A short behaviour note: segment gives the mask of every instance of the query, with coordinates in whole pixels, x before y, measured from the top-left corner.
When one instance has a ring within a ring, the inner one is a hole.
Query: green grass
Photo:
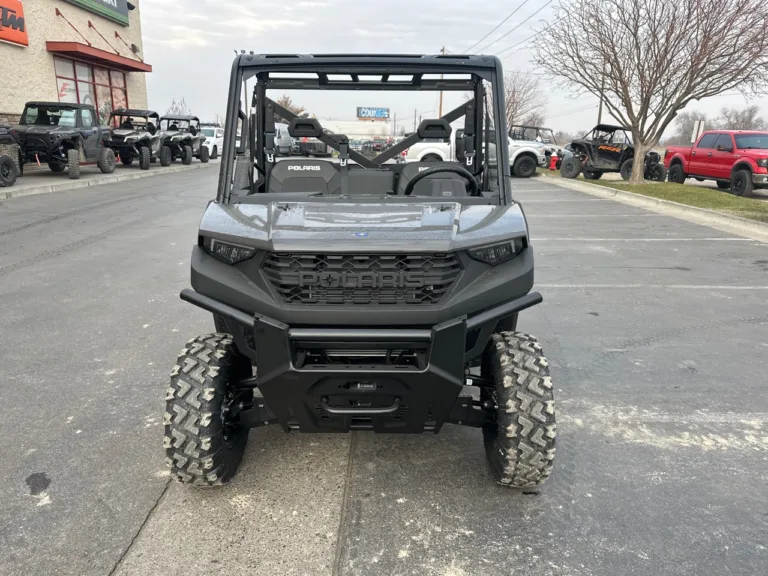
[[[681,184],[649,182],[641,184],[630,184],[623,181],[599,180],[585,180],[579,175],[578,180],[606,187],[671,201],[678,203],[763,222],[768,222],[768,201],[749,198],[737,197],[725,191],[689,184]],[[544,177],[561,177],[558,171],[547,171]]]

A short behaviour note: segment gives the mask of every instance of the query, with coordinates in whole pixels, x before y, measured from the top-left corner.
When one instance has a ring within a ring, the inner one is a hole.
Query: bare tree
[[[766,127],[766,122],[759,114],[759,107],[755,104],[742,109],[722,107],[718,121],[718,126],[723,129],[738,130],[764,130]]]
[[[291,98],[287,95],[283,94],[276,101],[277,104],[299,116],[301,116],[305,111],[304,107],[293,103]]]
[[[672,136],[665,141],[669,144],[676,145],[685,145],[691,143],[691,139],[696,121],[704,121],[705,129],[713,129],[717,126],[705,114],[695,110],[679,112],[673,122],[675,130]]]
[[[505,73],[504,78],[504,91],[507,122],[508,126],[515,124],[526,124],[535,125],[542,124],[544,119],[544,108],[546,104],[546,100],[538,78],[522,71],[513,70]]]
[[[530,113],[521,120],[521,123],[528,126],[536,126],[540,127],[544,125],[546,119],[543,108]]]
[[[676,116],[689,102],[736,89],[745,93],[763,93],[768,79],[768,3],[760,0],[561,0],[558,19],[534,38],[536,64],[555,77],[560,77],[578,93],[602,94],[607,111],[616,119],[630,128],[636,148],[631,182],[642,181],[644,154],[655,145]]]
[[[187,105],[184,98],[182,98],[178,102],[174,97],[171,104],[168,108],[165,115],[190,115],[190,110]]]

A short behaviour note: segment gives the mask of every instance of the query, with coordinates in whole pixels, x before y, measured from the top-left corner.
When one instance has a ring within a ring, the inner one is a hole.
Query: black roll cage
[[[298,117],[265,96],[267,89],[463,91],[472,91],[473,98],[440,117],[449,123],[466,115],[465,132],[469,137],[465,155],[469,160],[467,168],[476,175],[483,170],[482,150],[487,150],[489,135],[482,127],[489,113],[493,113],[495,140],[499,143],[506,143],[507,133],[503,93],[503,72],[499,59],[491,56],[436,55],[432,56],[343,54],[339,55],[260,55],[243,53],[235,57],[231,73],[222,157],[216,202],[229,203],[234,180],[236,154],[248,149],[250,180],[254,169],[263,170],[266,178],[273,163],[267,159],[274,151],[274,117],[278,116],[289,122]],[[416,132],[372,159],[364,156],[351,149],[345,136],[338,137],[324,131],[316,138],[365,168],[378,168],[423,138]],[[500,145],[497,149],[497,163],[499,171],[499,203],[504,204],[512,201],[508,146]],[[246,81],[255,77],[256,81],[248,114],[241,109],[241,97]],[[469,79],[432,79],[424,76],[437,74],[472,75]],[[492,112],[485,110],[486,95],[483,81],[490,82],[491,88]],[[236,146],[237,120],[242,121],[240,148]],[[277,73],[289,73],[307,76],[287,78],[271,75]],[[254,125],[261,127],[258,131],[253,130]],[[246,139],[251,145],[245,146]]]

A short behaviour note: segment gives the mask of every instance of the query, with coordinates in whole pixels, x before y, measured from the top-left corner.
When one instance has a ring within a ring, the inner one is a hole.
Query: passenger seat
[[[337,165],[329,161],[321,160],[286,159],[277,161],[272,167],[267,188],[267,193],[303,192],[307,193],[338,194],[340,190],[340,176]]]

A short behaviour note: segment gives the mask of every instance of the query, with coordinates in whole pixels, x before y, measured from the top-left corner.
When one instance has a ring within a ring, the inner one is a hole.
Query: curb
[[[30,188],[15,190],[16,186],[0,189],[0,200],[43,194],[67,191],[86,187],[117,183],[145,178],[154,176],[158,176],[193,170],[208,168],[212,166],[219,166],[219,162],[203,164],[199,163],[191,165],[152,169],[145,171],[137,171],[125,174],[113,174],[89,179],[67,180],[54,184],[47,184]]]
[[[768,224],[739,217],[725,214],[706,209],[694,207],[667,200],[650,197],[630,192],[588,183],[543,175],[554,183],[562,187],[613,200],[677,218],[764,242],[768,243]]]

